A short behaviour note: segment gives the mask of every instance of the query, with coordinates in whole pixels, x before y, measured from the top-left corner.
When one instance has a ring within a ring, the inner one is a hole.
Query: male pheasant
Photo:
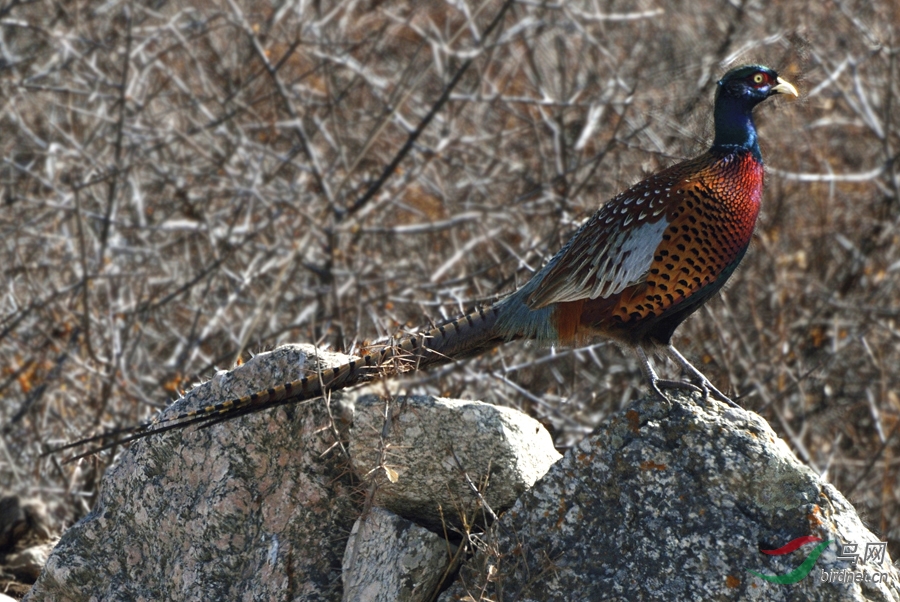
[[[199,421],[220,420],[290,402],[301,400],[410,368],[421,368],[475,355],[512,339],[532,339],[544,344],[570,344],[602,336],[636,350],[653,392],[662,397],[664,388],[688,388],[733,404],[675,349],[670,340],[677,326],[721,289],[743,258],[755,227],[761,201],[764,169],[752,115],[755,105],[776,94],[798,95],[796,88],[765,66],[749,65],[732,69],[718,83],[714,110],[715,138],[709,151],[654,174],[604,204],[539,272],[517,291],[488,308],[478,310],[426,332],[370,349],[361,359],[294,382],[198,411],[120,431],[133,434],[126,441]],[[665,353],[682,366],[692,383],[659,379],[648,360],[647,351]],[[109,433],[67,446],[100,439]]]
[[[799,95],[795,87],[764,66],[752,65],[732,69],[719,81],[714,110],[715,140],[706,153],[658,172],[607,202],[586,222],[555,257],[523,287],[497,304],[497,330],[507,338],[519,336],[548,342],[582,340],[595,335],[612,339],[636,350],[652,389],[661,396],[660,387],[690,387],[687,383],[660,380],[651,367],[645,349],[662,350],[678,363],[704,393],[731,402],[676,350],[669,340],[677,326],[721,289],[737,267],[748,248],[760,208],[764,168],[751,111],[758,103],[775,94]]]

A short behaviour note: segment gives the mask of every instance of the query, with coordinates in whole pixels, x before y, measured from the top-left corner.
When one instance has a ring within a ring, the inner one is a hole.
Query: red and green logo
[[[801,565],[791,572],[781,575],[767,575],[748,569],[748,572],[760,578],[773,583],[786,584],[794,584],[805,578],[811,571],[816,561],[822,553],[834,540],[824,541],[820,538],[813,536],[805,536],[794,539],[780,548],[773,550],[760,550],[762,553],[773,556],[785,555],[793,552],[805,545],[810,543],[821,542],[808,555]]]

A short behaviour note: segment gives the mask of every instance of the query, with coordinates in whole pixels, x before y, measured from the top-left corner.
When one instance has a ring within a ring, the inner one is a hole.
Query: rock
[[[437,536],[371,504],[393,508],[433,528],[456,520],[466,515],[468,527],[484,513],[463,475],[460,464],[496,513],[512,506],[484,535],[473,534],[462,541],[480,546],[441,600],[632,600],[900,600],[900,579],[889,558],[866,558],[879,544],[841,494],[800,463],[759,416],[713,402],[700,404],[685,395],[667,401],[641,400],[605,423],[560,460],[541,425],[515,411],[480,403],[424,397],[399,398],[388,403],[373,397],[358,399],[349,450],[354,470],[368,478],[361,489],[351,475],[351,460],[338,442],[339,415],[351,416],[321,400],[292,404],[201,429],[172,430],[134,443],[106,474],[96,509],[62,536],[26,600],[144,599],[149,600],[243,599],[327,600],[427,600],[444,574],[449,552],[440,530]],[[303,376],[307,364],[332,365],[347,358],[314,353],[311,346],[288,346],[260,356],[231,372],[221,373],[166,410],[163,416],[228,400]],[[18,534],[34,514],[14,504],[0,533]],[[800,541],[796,550],[778,555],[761,554],[812,535],[822,541]],[[844,553],[855,543],[862,565],[854,568]],[[798,578],[789,586],[764,580],[772,575]],[[865,570],[868,582],[845,582]],[[345,538],[361,515],[350,543]]]
[[[354,425],[350,437],[350,452],[354,470],[361,478],[374,477],[377,482],[373,500],[375,505],[443,533],[444,521],[461,527],[460,514],[465,512],[471,519],[480,519],[479,502],[467,482],[462,469],[482,491],[485,500],[494,512],[499,513],[509,508],[522,493],[534,484],[560,457],[549,434],[539,422],[516,410],[480,402],[417,396],[401,397],[389,402],[389,421],[385,423],[385,402],[373,395],[359,397],[355,405]]]
[[[462,569],[458,581],[439,600],[488,599],[549,601],[592,600],[879,600],[900,600],[898,573],[888,557],[859,566],[871,577],[877,573],[881,582],[833,583],[835,578],[852,565],[838,556],[840,547],[835,542],[822,546],[821,556],[814,558],[819,542],[811,542],[788,554],[764,555],[759,550],[775,550],[804,535],[856,545],[861,560],[867,544],[877,542],[842,495],[800,462],[758,415],[712,402],[700,404],[685,396],[675,396],[670,403],[642,399],[607,422],[568,453],[492,527],[479,553]],[[782,576],[800,568],[799,581],[790,586],[766,581],[748,572]],[[804,559],[814,559],[806,577]]]
[[[390,512],[376,507],[355,522],[344,555],[342,575],[344,589],[343,602],[426,602],[432,598],[433,590],[438,586],[456,548],[436,534]]]
[[[60,601],[97,599],[192,600],[276,599],[281,600],[336,601],[341,599],[340,568],[346,537],[359,512],[350,501],[348,460],[335,445],[326,404],[320,400],[278,408],[201,429],[175,430],[135,442],[106,474],[98,504],[88,516],[65,532],[27,599]],[[226,400],[301,377],[307,366],[316,362],[311,346],[288,346],[260,355],[231,372],[221,373],[166,410],[164,416]],[[318,361],[330,366],[347,358],[318,355]]]

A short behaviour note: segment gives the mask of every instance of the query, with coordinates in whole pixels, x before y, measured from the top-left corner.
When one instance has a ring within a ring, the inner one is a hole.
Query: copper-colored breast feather
[[[664,232],[670,224],[673,210],[680,202],[675,191],[685,171],[692,171],[697,159],[668,168],[644,180],[610,200],[582,226],[567,245],[538,276],[541,281],[526,302],[533,310],[554,303],[611,297],[631,286],[645,281]]]
[[[616,331],[638,321],[648,328],[690,298],[705,299],[722,285],[748,245],[758,211],[762,180],[762,166],[748,157],[729,155],[721,158],[706,154],[693,160],[676,165],[645,180],[606,203],[576,234],[570,243],[546,267],[538,285],[526,301],[531,308],[538,308],[558,303],[557,325],[561,339],[567,340],[592,331],[618,338]],[[564,319],[577,310],[579,321]]]

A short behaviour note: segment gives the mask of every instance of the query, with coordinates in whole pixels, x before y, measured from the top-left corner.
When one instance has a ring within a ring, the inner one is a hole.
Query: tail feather
[[[500,305],[475,310],[423,333],[408,336],[390,344],[377,345],[365,350],[359,359],[248,395],[168,417],[160,418],[138,425],[79,440],[51,450],[49,454],[100,441],[108,441],[65,461],[72,461],[117,445],[192,424],[216,422],[284,404],[313,399],[328,393],[381,378],[393,376],[407,371],[423,369],[474,356],[489,350],[507,340],[519,338],[518,334],[499,331]]]
[[[547,345],[557,343],[560,338],[554,313],[555,305],[550,305],[538,308],[529,307],[525,301],[534,289],[539,278],[536,276],[523,287],[500,301],[492,309],[496,309],[498,316],[495,329],[502,338],[509,340],[516,338],[522,338],[536,341],[539,345]]]

